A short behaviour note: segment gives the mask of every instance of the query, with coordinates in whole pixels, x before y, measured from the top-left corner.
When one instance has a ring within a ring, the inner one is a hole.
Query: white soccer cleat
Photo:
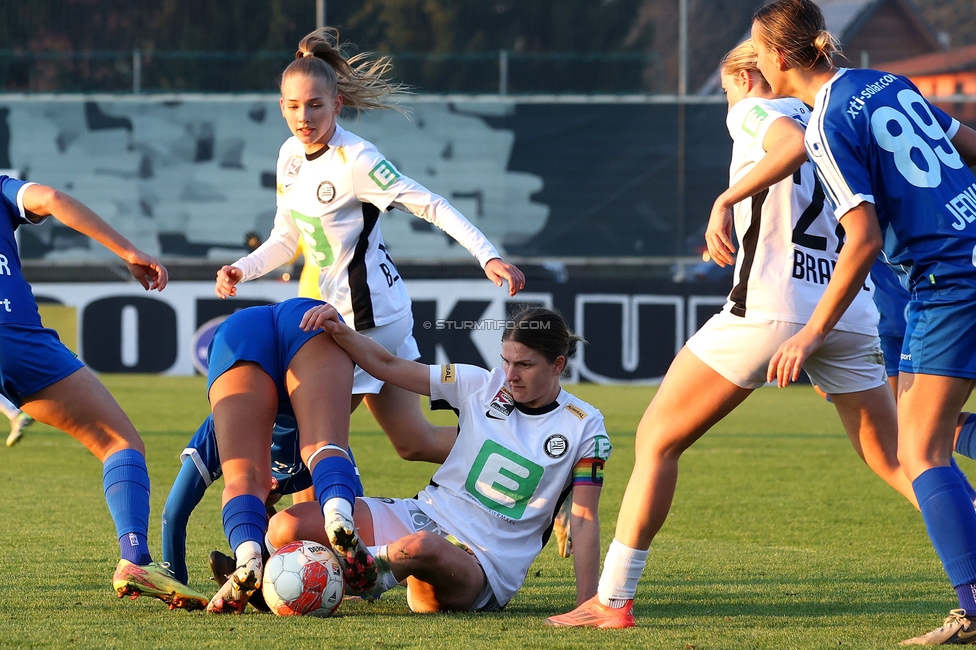
[[[262,558],[259,554],[250,557],[242,565],[238,566],[230,577],[219,589],[207,606],[207,611],[213,613],[243,613],[248,601],[253,593],[261,587],[263,572],[263,563]]]
[[[376,585],[378,574],[375,560],[359,537],[358,532],[353,521],[339,512],[332,512],[326,522],[325,528],[330,544],[336,552],[343,567],[343,573],[347,586],[354,592],[364,594],[368,593]]]
[[[6,441],[6,446],[12,447],[22,439],[24,434],[24,429],[31,425],[35,421],[30,416],[21,411],[16,417],[11,420],[11,429]]]

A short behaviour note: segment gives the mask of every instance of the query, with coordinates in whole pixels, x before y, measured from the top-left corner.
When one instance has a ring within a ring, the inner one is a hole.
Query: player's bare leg
[[[858,454],[873,471],[917,508],[918,504],[910,481],[898,462],[898,425],[895,399],[888,384],[870,390],[843,394],[831,394],[831,398],[851,442]]]
[[[382,569],[390,571],[384,586],[388,588],[408,579],[408,601],[412,610],[418,612],[453,611],[468,611],[484,586],[485,577],[480,565],[470,553],[434,533],[422,532],[406,536],[387,545]],[[322,512],[312,504],[305,503],[293,506],[275,515],[270,524],[268,538],[273,546],[279,547],[291,541],[302,539],[330,544],[323,532]],[[362,540],[369,545],[375,545],[371,515],[367,503],[358,499],[354,518]]]
[[[969,569],[959,564],[959,557],[971,557],[976,551],[976,544],[966,532],[976,528],[976,513],[960,480],[949,467],[959,415],[973,385],[972,380],[959,378],[901,372],[899,377],[898,415],[899,429],[898,459],[913,484],[929,536],[962,603],[969,599],[976,589],[976,583]],[[960,636],[954,641],[960,630],[968,635],[976,620],[965,616],[971,607],[964,606],[959,610],[954,610],[943,626],[933,631],[902,642],[906,644],[936,644],[961,641],[964,637]]]
[[[702,361],[687,348],[682,348],[637,426],[635,470],[631,475],[617,520],[615,539],[632,548],[647,549],[664,522],[670,509],[678,476],[678,464],[681,454],[750,395],[752,391],[733,384]]]
[[[632,601],[651,541],[663,525],[671,506],[678,476],[678,462],[682,453],[751,394],[752,390],[739,387],[723,377],[685,347],[677,355],[637,428],[635,463],[618,516],[614,540],[607,554],[597,596],[567,614],[548,618],[549,624],[561,626],[626,627],[633,626]]]
[[[144,455],[145,450],[143,442],[129,419],[107,389],[88,368],[84,367],[65,378],[25,398],[21,409],[36,420],[65,432],[80,442],[102,462],[111,455],[124,449],[133,449]]]
[[[148,474],[145,469],[145,447],[132,423],[112,396],[91,371],[84,367],[70,375],[25,398],[21,408],[34,419],[59,429],[81,442],[103,464],[103,468],[124,466],[125,479],[117,482],[113,477],[106,499],[118,532],[121,526],[125,531],[120,537],[120,543],[134,540],[144,548],[144,559],[122,557],[116,568],[113,578],[113,586],[120,597],[127,595],[134,598],[142,594],[158,598],[173,608],[199,609],[206,605],[207,598],[176,580],[166,566],[151,561],[145,546],[149,509],[148,499],[149,491]]]
[[[349,401],[353,380],[353,363],[330,335],[320,335],[309,339],[291,360],[286,376],[286,384],[299,426],[302,457],[311,473],[318,501],[323,510],[325,528],[330,544],[337,552],[343,567],[346,582],[358,591],[365,591],[374,586],[377,576],[375,561],[360,538],[355,523],[353,510],[355,477],[354,468],[347,453],[349,428]]]
[[[380,394],[365,395],[366,405],[394,446],[401,458],[413,461],[424,461],[436,463],[443,463],[457,439],[457,426],[436,426],[426,419],[422,411],[418,397],[415,393],[410,392],[387,383],[382,387]]]
[[[278,390],[271,377],[256,363],[243,361],[236,364],[212,383],[209,395],[214,416],[214,427],[225,483],[222,500],[226,528],[229,509],[246,499],[253,499],[263,507],[271,488],[271,435],[278,404]],[[237,545],[234,549],[236,569],[211,600],[207,607],[208,611],[217,613],[242,612],[252,594],[260,587],[263,574],[263,566],[260,544],[252,540]]]

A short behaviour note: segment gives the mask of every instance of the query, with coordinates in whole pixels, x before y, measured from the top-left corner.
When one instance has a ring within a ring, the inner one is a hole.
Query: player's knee
[[[287,510],[276,513],[270,520],[268,527],[267,536],[268,540],[274,548],[279,548],[289,542],[299,539],[300,519]]]
[[[427,565],[437,562],[443,555],[443,544],[447,542],[433,532],[421,531],[407,536],[398,540],[396,552],[401,559]]]

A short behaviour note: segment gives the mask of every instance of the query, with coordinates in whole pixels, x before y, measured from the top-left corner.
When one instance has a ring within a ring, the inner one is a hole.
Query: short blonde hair
[[[312,32],[301,40],[295,60],[290,63],[282,73],[282,82],[289,76],[297,74],[319,77],[325,80],[331,95],[341,95],[345,106],[357,112],[378,108],[392,108],[403,111],[397,105],[390,102],[389,97],[407,93],[408,89],[402,84],[391,81],[392,63],[389,57],[370,58],[373,54],[365,52],[349,56],[345,51],[348,44],[340,44],[338,31],[330,26]]]
[[[758,67],[758,56],[752,40],[748,39],[727,53],[723,58],[720,65],[720,70],[723,75],[734,75],[742,71],[746,71],[758,76],[762,83],[767,84]]]
[[[822,10],[811,0],[777,0],[762,7],[755,12],[753,19],[756,34],[766,46],[779,52],[789,66],[807,69],[832,66],[832,55],[842,53],[838,40],[826,30],[826,25]]]

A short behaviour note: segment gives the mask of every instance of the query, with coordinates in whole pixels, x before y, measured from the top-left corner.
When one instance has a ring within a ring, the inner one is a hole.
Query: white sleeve
[[[489,260],[501,257],[497,250],[478,228],[472,224],[444,198],[431,192],[417,181],[403,175],[370,144],[356,156],[352,172],[354,195],[361,201],[369,203],[384,211],[392,205],[427,221],[444,231],[471,253],[483,268]]]
[[[480,389],[491,380],[491,373],[483,368],[465,364],[430,365],[430,398],[432,402],[443,401],[457,410],[467,397]]]
[[[242,282],[254,279],[264,275],[293,259],[297,250],[299,233],[290,215],[280,208],[276,214],[274,227],[269,237],[263,244],[250,254],[234,262],[232,266],[241,270],[243,274]]]
[[[436,226],[448,234],[477,259],[483,269],[490,259],[502,257],[497,250],[478,228],[472,224],[444,198],[431,192],[415,181],[406,177],[400,177],[408,185],[391,205],[408,212]]]

